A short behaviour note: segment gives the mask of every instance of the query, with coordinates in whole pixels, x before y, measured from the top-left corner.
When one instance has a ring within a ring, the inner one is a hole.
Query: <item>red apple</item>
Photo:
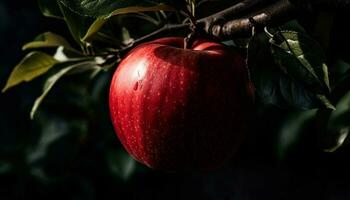
[[[220,166],[234,155],[241,143],[247,122],[247,103],[249,99],[246,88],[246,70],[243,57],[239,54],[228,49],[224,45],[202,39],[195,40],[189,49],[183,49],[183,38],[170,37],[143,44],[135,48],[122,60],[113,77],[110,88],[109,104],[112,122],[118,137],[128,153],[138,161],[152,168],[168,170],[209,169]]]

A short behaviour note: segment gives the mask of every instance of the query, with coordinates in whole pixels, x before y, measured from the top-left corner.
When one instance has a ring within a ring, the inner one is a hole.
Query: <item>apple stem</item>
[[[189,10],[185,10],[184,13],[187,17],[188,20],[190,21],[189,28],[191,31],[185,39],[184,37],[184,49],[187,49],[191,47],[195,37],[196,37],[199,31],[199,29],[197,25],[197,21],[194,15],[195,5],[194,1],[190,1],[192,2],[191,7],[192,5],[191,13]]]
[[[192,32],[185,38],[184,39],[184,49],[189,49],[191,47],[195,37],[197,35],[196,32]]]

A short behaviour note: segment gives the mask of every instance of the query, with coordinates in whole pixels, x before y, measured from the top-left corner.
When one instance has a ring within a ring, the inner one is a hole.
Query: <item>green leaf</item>
[[[335,110],[336,108],[334,106],[326,96],[324,95],[317,94],[316,96],[326,107],[327,108],[331,110]]]
[[[326,152],[333,152],[335,151],[344,144],[346,138],[347,138],[350,131],[350,92],[347,92],[338,102],[336,106],[336,110],[330,113],[330,114],[327,126],[326,125],[327,130],[323,134],[323,147]]]
[[[74,38],[80,43],[84,41],[90,41],[91,37],[100,30],[105,23],[113,16],[121,14],[140,12],[148,11],[171,10],[175,10],[166,3],[172,3],[167,0],[160,1],[138,0],[119,1],[111,0],[100,1],[88,0],[58,0],[61,11],[68,26]]]
[[[76,41],[80,44],[83,44],[82,39],[92,23],[95,19],[91,17],[85,16],[80,15],[64,5],[60,3],[59,2],[59,6],[63,16],[64,16],[64,20],[65,20],[71,34]]]
[[[251,38],[248,45],[248,56],[247,63],[250,70],[251,79],[256,89],[257,93],[262,99],[263,102],[276,105],[282,107],[291,107],[305,110],[318,107],[316,96],[308,90],[299,82],[293,78],[288,74],[285,73],[275,64],[274,59],[271,53],[270,46],[268,39],[265,34],[259,34]]]
[[[330,87],[328,75],[328,68],[325,62],[326,59],[321,47],[318,44],[318,43],[303,33],[292,31],[277,31],[269,41],[271,45],[271,53],[273,57],[275,65],[279,68],[279,72],[292,81],[280,81],[281,91],[282,95],[286,101],[295,100],[300,99],[296,93],[301,93],[304,97],[307,97],[308,101],[315,99],[321,104],[330,109],[334,109],[334,107],[327,97],[330,91]],[[290,96],[291,93],[295,93],[295,95]],[[289,98],[294,97],[294,99]]]
[[[28,43],[23,46],[22,49],[25,50],[36,48],[58,47],[61,46],[65,47],[67,49],[73,50],[75,51],[71,45],[61,36],[50,32],[46,32],[46,33],[41,34],[34,39],[34,41]]]
[[[132,43],[133,41],[133,40],[130,35],[129,31],[124,27],[122,29],[122,38],[123,44],[127,45]]]
[[[131,157],[124,151],[122,150],[117,151],[119,152],[112,151],[108,151],[106,155],[107,165],[108,163],[109,168],[113,175],[124,180],[126,180],[132,175],[135,170],[136,165],[136,161]]]
[[[22,82],[26,81],[26,82],[30,81],[39,76],[45,73],[54,65],[58,62],[58,61],[51,56],[47,54],[40,52],[31,52],[15,67],[10,76],[5,87],[3,88],[2,92],[4,92],[10,88]]]
[[[12,163],[11,163],[7,161],[0,160],[0,175],[8,173],[13,168]]]
[[[95,61],[85,61],[81,62],[81,61],[77,63],[72,62],[62,63],[60,67],[63,67],[56,73],[55,73],[47,79],[44,85],[42,95],[37,98],[33,106],[30,114],[31,118],[32,119],[33,119],[36,111],[43,100],[48,93],[60,78],[75,70],[88,69],[94,69],[98,66],[97,65]]]
[[[164,6],[164,4],[171,4],[171,1],[167,0],[159,0],[155,1],[149,0],[127,0],[122,1],[110,0],[99,1],[93,0],[60,0],[58,1],[67,7],[74,12],[79,14],[83,16],[88,16],[97,18],[103,16],[113,15],[125,13],[148,11],[146,9],[149,7]]]
[[[42,159],[47,156],[49,147],[63,137],[69,133],[69,124],[65,121],[56,119],[51,119],[49,118],[45,119],[39,119],[46,122],[42,125],[43,127],[41,131],[41,135],[37,144],[27,151],[26,160],[29,164],[33,164],[41,159]]]
[[[348,137],[350,130],[350,126],[345,127],[347,126],[337,129],[327,130],[328,133],[325,139],[323,140],[327,140],[326,144],[323,143],[323,145],[326,145],[323,150],[326,152],[334,152],[344,145],[345,142]],[[349,113],[346,117],[350,117]]]
[[[103,25],[109,21],[111,17],[122,14],[133,13],[149,11],[157,11],[162,10],[173,11],[174,9],[164,4],[160,4],[158,5],[146,7],[136,6],[123,8],[119,8],[105,15],[98,17],[91,25],[83,38],[83,41],[89,41],[93,35],[97,33],[103,26]]]
[[[316,115],[316,111],[315,109],[307,111],[294,113],[288,117],[288,118],[283,124],[281,127],[278,139],[277,146],[278,154],[279,158],[284,158],[293,147],[297,145],[300,141],[302,137],[303,132],[305,132],[304,130],[308,124]]]
[[[341,116],[347,116],[350,111],[350,91],[349,91],[340,99],[336,106],[336,110],[332,112],[331,116],[330,117],[329,126],[335,128],[343,127],[346,126],[350,126],[350,118],[349,118],[346,120],[338,120],[345,118]]]
[[[327,98],[326,96],[330,91],[328,72],[328,68],[325,62],[326,59],[321,47],[313,40],[306,35],[298,32],[290,31],[279,31],[270,39],[272,54],[276,63],[283,73],[287,74],[295,79],[311,91],[317,95],[318,99],[329,109],[334,109],[334,107]]]
[[[62,19],[63,19],[63,17],[59,7],[58,4],[57,0],[38,0],[38,4],[40,9],[44,16],[57,18]]]
[[[344,81],[350,77],[350,64],[342,60],[338,60],[333,66],[332,75],[332,84],[333,88],[335,88]]]

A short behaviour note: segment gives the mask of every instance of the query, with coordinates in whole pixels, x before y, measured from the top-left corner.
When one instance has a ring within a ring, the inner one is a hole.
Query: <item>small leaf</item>
[[[316,95],[319,100],[323,103],[324,106],[325,104],[326,108],[327,108],[331,110],[336,110],[336,109],[328,99],[325,95]]]
[[[69,43],[61,36],[50,32],[46,32],[46,33],[41,34],[34,39],[34,41],[28,43],[23,46],[22,49],[25,50],[36,48],[56,47],[62,46],[66,48],[67,49],[73,50],[75,51]]]
[[[51,67],[57,63],[59,62],[51,56],[47,54],[40,52],[31,52],[15,67],[10,76],[5,87],[3,88],[2,92],[4,92],[10,88],[24,81],[28,82],[41,75],[48,71]]]
[[[44,16],[56,18],[61,19],[63,19],[63,17],[57,2],[57,0],[38,0],[38,4],[40,9]]]
[[[71,62],[63,63],[62,62],[63,68],[59,70],[59,71],[48,78],[45,83],[43,88],[43,92],[42,95],[37,98],[32,108],[30,115],[31,119],[33,119],[36,111],[43,100],[48,93],[60,78],[61,78],[70,72],[74,70],[87,69],[95,69],[96,65],[96,62],[92,61],[83,61],[85,62],[80,62],[72,64]]]
[[[344,144],[345,140],[348,136],[350,131],[350,127],[345,127],[338,130],[337,130],[335,135],[333,132],[332,136],[333,134],[332,142],[333,142],[332,146],[324,149],[325,152],[334,152],[338,149]]]
[[[88,29],[82,39],[84,41],[90,41],[92,37],[93,36],[100,30],[107,21],[109,19],[107,19],[103,17],[101,18],[96,19]]]
[[[127,45],[132,43],[133,41],[133,37],[132,39],[129,32],[124,26],[122,29],[122,40],[124,45]]]
[[[169,11],[173,11],[175,10],[171,7],[163,4],[159,4],[159,5],[147,7],[132,7],[120,8],[115,10],[107,15],[102,16],[96,19],[91,25],[87,31],[85,35],[82,40],[85,41],[89,41],[93,35],[97,33],[110,18],[117,15],[131,13],[143,12],[150,11],[157,11],[162,10]]]

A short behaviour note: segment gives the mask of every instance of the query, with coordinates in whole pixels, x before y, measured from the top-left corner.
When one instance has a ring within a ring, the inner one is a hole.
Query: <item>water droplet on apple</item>
[[[135,91],[138,90],[139,86],[139,82],[137,81],[134,86],[133,88]]]

